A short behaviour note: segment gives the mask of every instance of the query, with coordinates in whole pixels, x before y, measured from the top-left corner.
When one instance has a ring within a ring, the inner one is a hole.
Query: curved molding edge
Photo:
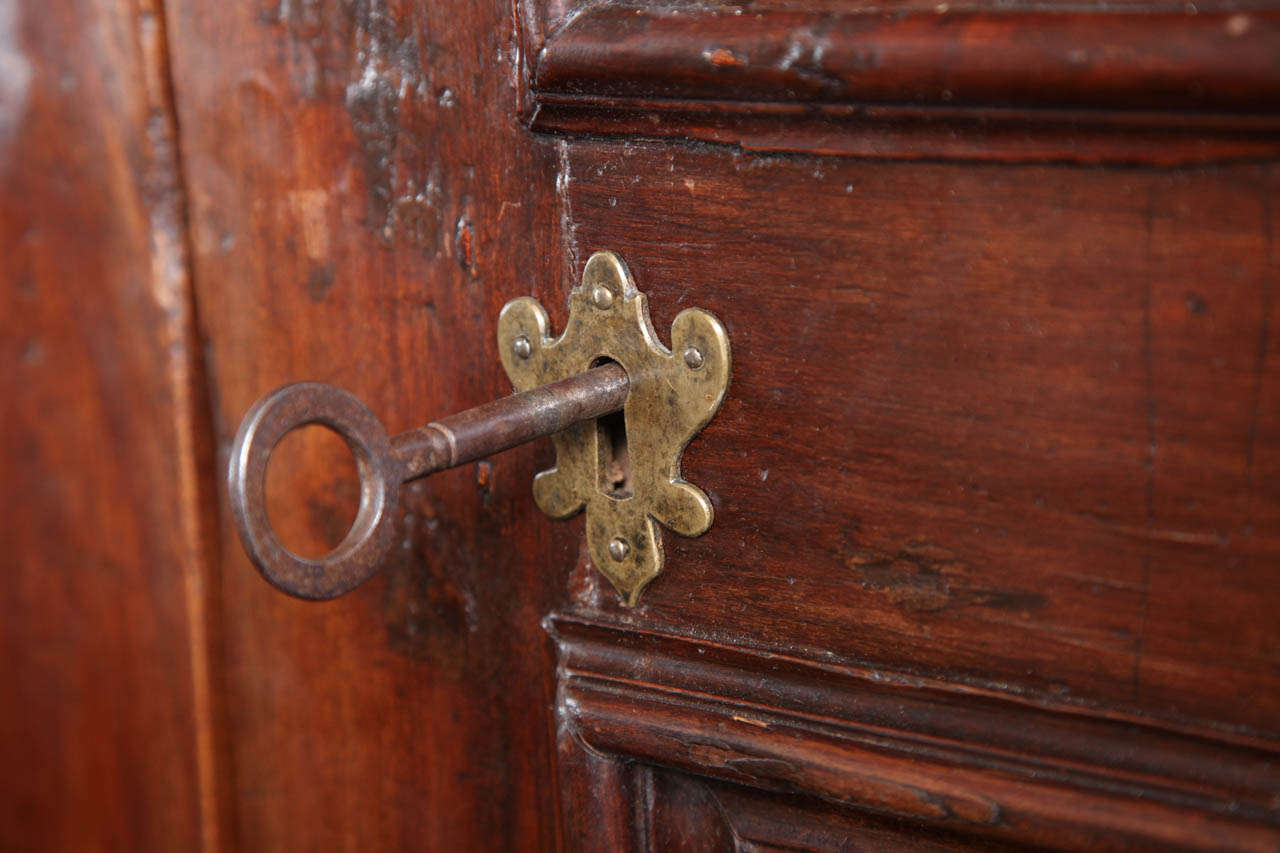
[[[865,12],[636,7],[606,3],[588,7],[545,35],[538,30],[540,42],[529,56],[526,119],[534,130],[564,133],[689,138],[737,145],[746,149],[892,158],[943,158],[1024,161],[1127,162],[1161,165],[1280,156],[1280,10],[1189,11],[1181,4],[1174,11],[961,11]]]
[[[1121,847],[1274,851],[1280,844],[1280,753],[1267,741],[1228,740],[1085,711],[1051,709],[975,690],[876,671],[862,671],[562,614],[547,621],[559,654],[558,727],[593,752],[762,789],[809,796],[825,804],[904,818],[979,839],[1001,839],[1065,849],[1090,849],[1102,838]]]

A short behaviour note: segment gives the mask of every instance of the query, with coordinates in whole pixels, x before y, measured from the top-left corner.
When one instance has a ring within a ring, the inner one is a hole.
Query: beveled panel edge
[[[1280,151],[1280,11],[1014,11],[820,11],[639,7],[609,2],[584,9],[544,36],[529,55],[525,118],[532,129],[545,132],[686,138],[737,145],[749,150],[892,158],[1144,163],[1159,165],[1275,157]]]
[[[1265,742],[1235,742],[1088,711],[1047,708],[984,691],[875,670],[860,670],[565,614],[548,618],[546,625],[558,648],[558,725],[593,751],[764,789],[809,795],[826,802],[909,818],[967,834],[1074,849],[1091,847],[1103,833],[1126,844],[1273,851],[1280,845],[1280,752]]]

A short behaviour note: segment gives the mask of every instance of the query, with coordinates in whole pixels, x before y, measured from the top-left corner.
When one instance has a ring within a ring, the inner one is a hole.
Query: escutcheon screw
[[[592,302],[597,309],[602,310],[607,310],[612,306],[614,299],[612,291],[608,288],[602,285],[598,285],[592,290],[591,297]]]

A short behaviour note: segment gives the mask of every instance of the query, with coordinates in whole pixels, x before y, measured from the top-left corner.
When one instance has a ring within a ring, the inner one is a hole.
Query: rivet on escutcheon
[[[692,369],[698,369],[703,365],[704,361],[702,353],[696,347],[690,347],[685,350],[683,355],[686,365]]]
[[[521,335],[514,340],[512,347],[514,354],[521,359],[526,359],[530,357],[532,353],[532,346],[527,336]]]
[[[600,310],[607,310],[612,306],[614,299],[612,291],[608,288],[602,285],[598,285],[592,290],[591,297],[593,305]]]
[[[613,538],[608,546],[609,553],[612,559],[619,562],[626,558],[627,554],[629,553],[630,547],[626,541],[620,538]]]

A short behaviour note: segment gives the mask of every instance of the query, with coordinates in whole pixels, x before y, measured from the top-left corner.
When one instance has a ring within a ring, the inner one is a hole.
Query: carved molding
[[[1104,836],[1113,845],[1274,851],[1280,843],[1280,753],[1275,744],[1165,728],[1140,719],[1039,705],[1029,700],[883,672],[825,664],[565,615],[547,623],[559,651],[560,730],[589,750],[766,790],[809,796],[825,804],[886,815],[976,838],[1013,840],[1064,849],[1091,849]]]
[[[525,0],[522,17],[526,48],[527,119],[534,130],[657,137],[679,136],[738,145],[748,149],[899,158],[950,157],[965,159],[1102,161],[1164,164],[1273,156],[1280,152],[1280,11],[1131,8],[1059,11],[977,10],[943,4],[928,9],[862,10],[628,5],[611,1],[578,10],[556,10]]]

